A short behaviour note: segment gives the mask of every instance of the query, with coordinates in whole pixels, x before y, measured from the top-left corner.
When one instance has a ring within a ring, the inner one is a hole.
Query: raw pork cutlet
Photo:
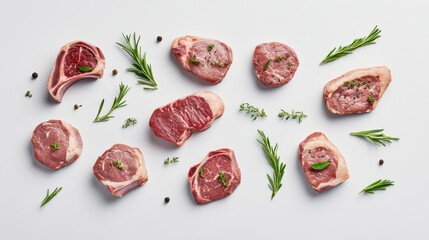
[[[178,61],[184,69],[194,74],[201,79],[207,81],[212,84],[217,84],[223,80],[229,69],[233,61],[233,56],[231,48],[226,44],[220,41],[216,40],[192,36],[183,36],[175,39],[172,43],[171,50],[175,55]]]
[[[226,148],[225,148],[209,152],[202,162],[190,168],[188,175],[188,179],[192,193],[196,202],[199,204],[206,204],[226,197],[232,194],[241,181],[241,172],[238,166],[233,150]]]
[[[194,131],[203,131],[209,128],[212,124],[214,120],[222,115],[224,111],[224,106],[223,102],[219,96],[209,91],[202,91],[178,100],[159,108],[155,109],[149,121],[150,127],[155,135],[178,146],[182,146]]]
[[[104,152],[97,160],[93,167],[94,174],[100,182],[108,188],[108,189],[114,196],[121,197],[137,187],[143,185],[148,179],[148,174],[145,166],[145,162],[141,151],[137,148],[133,148],[123,144],[116,144]]]
[[[364,113],[370,112],[374,110],[378,102],[391,82],[391,74],[389,69],[384,66],[377,67],[358,69],[348,72],[341,76],[327,83],[323,91],[325,105],[330,112],[341,115],[347,114]]]
[[[310,135],[303,141],[299,144],[299,160],[308,182],[316,191],[320,193],[341,183],[348,179],[349,175],[345,160],[344,158],[336,146],[321,132],[315,132]],[[330,163],[325,169],[317,170],[312,167],[313,164],[321,163],[323,162],[328,162]]]
[[[271,42],[269,43],[264,43],[257,46],[254,51],[253,60],[253,65],[258,79],[260,83],[266,86],[271,87],[278,87],[288,83],[293,77],[299,65],[299,61],[297,56],[294,50],[285,44],[277,42]]]
[[[60,120],[48,120],[50,121],[43,122],[38,125],[33,132],[31,141],[34,149],[34,158],[44,165],[52,169],[56,170],[71,164],[80,156],[83,145],[79,131],[67,122]]]
[[[62,47],[57,57],[56,63],[48,81],[48,90],[53,99],[61,103],[64,94],[70,86],[79,81],[85,79],[97,79],[102,77],[105,66],[105,59],[103,54],[99,48],[93,45],[83,41],[76,41],[69,43]]]

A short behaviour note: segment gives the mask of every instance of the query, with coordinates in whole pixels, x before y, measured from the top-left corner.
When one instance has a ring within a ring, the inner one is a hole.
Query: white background
[[[311,239],[425,239],[429,205],[427,190],[427,142],[429,110],[427,106],[429,35],[428,1],[343,1],[287,1],[221,0],[213,1],[191,0],[169,1],[75,1],[3,1],[0,9],[1,129],[1,158],[0,239]],[[225,113],[207,131],[193,135],[182,147],[178,148],[154,136],[148,126],[148,120],[153,110],[176,99],[202,90],[210,90],[221,96],[225,104]],[[327,112],[322,100],[323,87],[329,81],[352,69],[386,64],[391,70],[394,79],[373,113],[338,117]],[[104,77],[96,81],[83,81],[71,87],[60,104],[52,103],[47,90],[47,80],[61,46],[74,40],[84,40],[101,47],[107,62]],[[205,205],[197,205],[190,194],[187,178],[188,168],[202,160],[208,152],[223,147],[229,147],[235,151],[242,174],[242,183],[230,197]],[[188,34],[218,39],[231,45],[235,59],[224,81],[214,86],[205,83],[181,69],[170,50],[172,39]],[[351,178],[339,186],[317,195],[307,183],[297,160],[298,143],[314,131],[323,131],[345,156]],[[140,148],[144,154],[149,175],[148,183],[121,198],[113,197],[92,173],[92,167],[98,156],[115,143],[121,143]],[[66,120],[80,130],[84,144],[82,155],[74,164],[57,171],[51,171],[34,160],[30,138],[35,125],[50,119]],[[287,85],[274,89],[261,88],[253,72],[252,56],[255,45],[271,41],[283,42],[294,48],[300,60],[300,65],[293,80]],[[160,89],[145,92],[134,75],[125,71],[132,61],[114,42],[122,40],[121,33],[136,32],[142,36],[141,45],[152,67]],[[266,174],[272,172],[257,141],[257,129],[263,130],[273,143],[279,143],[279,154],[287,166],[282,188],[272,201]],[[356,50],[354,54],[325,65],[318,64],[333,47],[350,43],[353,39],[367,35],[376,24],[383,31],[376,44]],[[132,87],[126,98],[128,106],[115,111],[113,119],[106,123],[92,123],[102,98],[106,99],[105,112],[117,94],[120,81]],[[386,135],[402,138],[386,147],[377,147],[361,139],[349,136],[349,132],[384,127]],[[395,180],[395,186],[374,195],[357,194],[362,188],[380,178]],[[244,101],[265,109],[270,117],[254,121],[237,109]],[[303,111],[309,116],[300,124],[296,121],[280,121],[276,116],[280,109]],[[48,188],[52,189],[60,185],[64,189],[42,209],[38,207]],[[127,117],[136,117],[140,123],[126,129],[120,128]],[[164,167],[163,159],[179,155],[181,162]],[[36,80],[30,79],[33,71],[40,73]],[[33,93],[32,99],[24,96],[28,89]],[[78,110],[72,109],[75,103],[84,105]],[[163,42],[156,43],[157,35],[163,36]],[[171,203],[164,204],[165,196],[171,197]],[[117,76],[110,75],[113,69],[120,70]],[[386,160],[383,166],[377,165],[380,158]]]

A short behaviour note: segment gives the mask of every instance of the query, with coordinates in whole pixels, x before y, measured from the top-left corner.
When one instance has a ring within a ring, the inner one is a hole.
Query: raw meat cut
[[[74,41],[62,47],[57,57],[56,63],[48,81],[48,89],[50,94],[57,102],[61,102],[64,94],[69,87],[78,81],[85,79],[97,79],[102,77],[105,66],[105,59],[103,54],[99,48],[91,44],[81,41]]]
[[[94,174],[101,183],[105,185],[112,194],[118,197],[121,197],[137,187],[143,185],[148,180],[148,176],[142,152],[137,148],[133,148],[123,144],[116,144],[104,152],[97,160],[93,167]]]
[[[60,120],[48,120],[50,121],[43,122],[38,125],[33,132],[31,141],[34,149],[34,158],[44,165],[52,169],[56,170],[71,164],[80,156],[83,145],[79,131],[67,122]]]
[[[316,191],[320,193],[341,183],[348,179],[349,175],[345,160],[344,158],[336,146],[321,132],[315,132],[308,136],[299,146],[299,159],[303,170],[308,182]],[[319,163],[322,162],[329,162],[330,164],[328,167],[322,170],[316,170],[312,168],[312,164]]]
[[[182,146],[187,139],[191,136],[194,131],[203,131],[209,128],[215,119],[221,116],[224,111],[224,106],[223,102],[219,96],[209,91],[202,91],[178,100],[159,108],[155,109],[149,121],[150,128],[151,128],[155,135],[178,146]]]
[[[212,202],[226,197],[233,193],[241,181],[241,172],[238,166],[233,150],[225,148],[209,152],[202,162],[190,168],[188,175],[188,179],[192,193],[196,202],[199,204],[203,204]]]
[[[333,113],[342,115],[347,114],[363,113],[370,112],[374,110],[378,102],[389,85],[391,81],[391,74],[389,69],[384,66],[376,67],[362,69],[358,69],[348,72],[341,76],[327,83],[324,89],[324,98],[325,104],[328,110]]]
[[[216,84],[222,81],[229,69],[233,61],[233,56],[231,48],[226,44],[220,41],[216,40],[192,36],[177,37],[172,43],[171,48],[177,59],[184,69],[194,74],[201,79],[205,80],[212,84]]]
[[[264,43],[257,46],[254,51],[253,60],[253,65],[258,79],[260,83],[266,86],[271,87],[278,87],[288,83],[293,77],[299,65],[299,61],[297,56],[294,50],[285,44],[277,42],[271,42],[269,43]]]

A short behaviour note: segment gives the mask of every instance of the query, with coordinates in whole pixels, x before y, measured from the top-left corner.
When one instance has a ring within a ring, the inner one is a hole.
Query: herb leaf
[[[116,160],[113,162],[114,166],[116,166],[119,170],[123,171],[124,169],[124,167],[121,161],[120,163],[120,160]]]
[[[267,173],[267,177],[269,181],[269,185],[268,185],[272,192],[271,199],[273,199],[276,194],[281,187],[282,187],[282,183],[281,182],[284,175],[286,164],[281,162],[280,161],[280,156],[278,156],[277,152],[278,148],[278,144],[276,144],[273,148],[271,145],[269,138],[265,136],[264,132],[260,130],[258,130],[258,132],[263,141],[257,140],[260,144],[261,145],[267,159],[269,163],[273,169],[273,173],[272,177],[268,174]]]
[[[352,54],[352,51],[360,47],[362,47],[367,45],[376,44],[375,40],[382,36],[380,36],[381,29],[380,31],[376,25],[374,28],[368,36],[361,38],[356,39],[350,44],[345,46],[341,46],[337,49],[338,48],[334,48],[325,58],[320,64],[324,64],[338,59],[342,57],[347,55]]]
[[[164,165],[169,165],[167,164],[179,162],[179,157],[173,157],[171,160],[168,156],[168,158],[164,160]]]
[[[374,102],[375,101],[374,96],[373,94],[372,94],[368,96],[367,99],[368,103],[372,105]]]
[[[32,93],[29,91],[27,91],[25,95],[27,97],[31,98],[32,97]]]
[[[268,59],[270,60],[266,60],[268,61],[264,64],[263,71],[266,71],[268,68],[271,62],[271,59]]]
[[[91,72],[93,69],[94,68],[83,66],[78,66],[77,68],[82,72]]]
[[[281,112],[277,116],[283,120],[289,120],[290,118],[293,119],[298,119],[299,123],[301,123],[303,119],[307,117],[307,115],[305,115],[303,111],[301,111],[295,112],[293,109],[291,114],[281,109]]]
[[[46,204],[59,193],[62,189],[62,187],[57,187],[50,195],[49,190],[48,188],[46,196],[41,203],[40,207],[42,207]]]
[[[203,174],[205,169],[204,164],[199,170],[199,176],[202,178],[204,178],[204,175]]]
[[[244,111],[251,116],[253,120],[255,120],[259,117],[264,118],[262,117],[267,117],[266,113],[265,113],[264,109],[259,110],[259,108],[253,106],[248,103],[242,103],[240,106],[240,110],[238,111]]]
[[[369,185],[360,192],[360,193],[364,192],[365,193],[374,194],[374,191],[383,190],[387,189],[385,188],[391,186],[395,185],[394,184],[394,181],[388,180],[387,179],[383,180],[380,179]]]
[[[364,131],[356,132],[351,132],[350,135],[355,136],[361,137],[365,139],[378,146],[386,146],[386,143],[391,143],[391,141],[396,141],[401,139],[399,138],[387,136],[386,136],[381,132],[385,129],[375,129],[373,130]]]
[[[56,142],[55,142],[50,145],[52,153],[53,152],[54,152],[60,149],[60,144]]]
[[[207,51],[210,52],[211,52],[214,47],[214,44],[211,44],[207,46]]]
[[[126,122],[122,125],[122,128],[126,128],[132,125],[136,125],[137,123],[137,119],[133,118],[128,118],[124,121]]]
[[[149,87],[144,87],[145,90],[156,90],[158,86],[154,78],[151,65],[147,63],[146,57],[146,53],[144,53],[142,58],[141,48],[139,45],[139,43],[141,36],[136,37],[136,33],[133,33],[133,42],[131,45],[131,35],[124,35],[122,32],[122,35],[125,41],[126,45],[116,42],[116,44],[120,46],[133,60],[133,67],[127,68],[127,72],[128,71],[132,72],[139,77],[138,83],[142,84]]]
[[[225,172],[221,171],[218,174],[218,179],[220,183],[221,183],[224,188],[228,188],[229,184],[227,181]]]
[[[331,163],[332,162],[326,161],[322,161],[324,162],[320,162],[312,164],[311,167],[313,169],[319,171],[326,169]]]
[[[95,123],[100,122],[105,122],[114,117],[115,116],[111,116],[111,113],[116,109],[126,106],[126,100],[122,100],[127,93],[129,91],[130,87],[125,85],[122,83],[119,85],[119,89],[120,91],[118,97],[115,97],[110,110],[103,116],[99,116],[103,107],[104,103],[104,99],[102,100],[96,117],[93,122]]]
[[[189,59],[189,63],[191,64],[198,65],[200,64],[200,61],[197,59],[195,55]]]

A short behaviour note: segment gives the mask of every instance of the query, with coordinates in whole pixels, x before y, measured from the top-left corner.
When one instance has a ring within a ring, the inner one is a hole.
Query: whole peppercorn
[[[114,69],[112,72],[112,76],[113,74],[114,76],[118,74],[118,70]]]
[[[33,72],[32,74],[32,78],[35,79],[38,77],[38,73],[37,72]]]
[[[379,160],[379,165],[383,165],[384,164],[384,160],[382,159]]]
[[[166,204],[170,202],[170,198],[169,197],[165,197],[164,201]]]
[[[162,40],[162,36],[157,36],[157,42],[161,42]]]
[[[79,108],[83,106],[79,104],[75,104],[74,107],[74,109],[78,109]]]

